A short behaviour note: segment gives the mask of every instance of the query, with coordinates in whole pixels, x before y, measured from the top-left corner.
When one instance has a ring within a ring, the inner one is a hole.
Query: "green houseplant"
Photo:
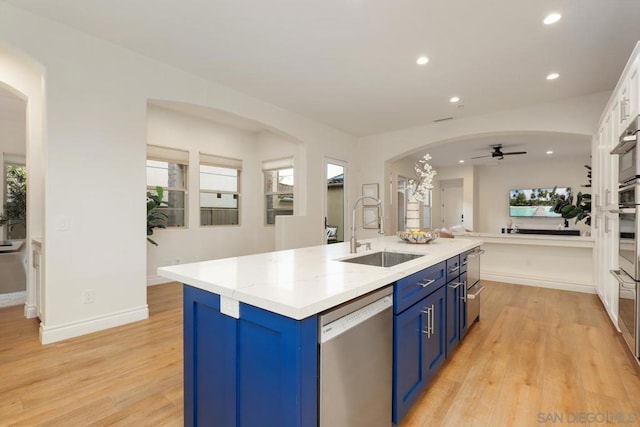
[[[152,244],[158,246],[157,242],[150,238],[153,234],[155,228],[166,228],[168,217],[166,213],[159,209],[159,208],[168,206],[168,203],[163,201],[163,187],[157,186],[155,190],[155,195],[152,191],[147,191],[147,241]]]
[[[11,237],[12,230],[18,225],[26,225],[26,220],[27,210],[26,203],[27,197],[26,193],[27,189],[26,180],[26,167],[22,166],[9,166],[7,170],[7,201],[3,207],[3,211],[0,215],[0,226],[8,225],[8,236]]]
[[[569,219],[576,218],[575,221],[576,224],[584,219],[585,224],[591,226],[591,209],[592,205],[591,198],[591,194],[578,192],[576,196],[576,204],[573,203],[573,196],[570,191],[565,198],[565,195],[554,197],[554,203],[553,212],[560,214],[566,221]],[[583,187],[591,187],[591,166],[587,165],[583,165],[589,171],[587,172],[588,184]]]

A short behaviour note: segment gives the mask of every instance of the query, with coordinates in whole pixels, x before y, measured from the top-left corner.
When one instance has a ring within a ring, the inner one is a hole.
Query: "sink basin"
[[[356,257],[338,260],[339,261],[380,267],[390,267],[418,258],[423,256],[426,254],[417,254],[383,251],[370,253]]]

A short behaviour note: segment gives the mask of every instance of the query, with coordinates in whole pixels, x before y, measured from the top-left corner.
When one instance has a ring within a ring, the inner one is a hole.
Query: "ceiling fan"
[[[496,158],[499,160],[503,159],[505,155],[520,155],[527,154],[527,152],[525,151],[509,152],[503,152],[502,149],[502,144],[495,144],[489,146],[494,150],[491,154],[483,156],[473,157],[471,159],[488,158],[486,157]]]

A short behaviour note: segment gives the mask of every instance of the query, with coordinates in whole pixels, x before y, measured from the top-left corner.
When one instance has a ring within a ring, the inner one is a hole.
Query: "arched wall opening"
[[[556,218],[527,217],[511,218],[509,207],[509,190],[516,189],[571,187],[574,195],[579,191],[588,192],[582,185],[588,184],[586,165],[591,165],[590,156],[592,135],[570,132],[544,131],[490,132],[458,136],[412,148],[385,161],[385,175],[388,180],[386,199],[392,217],[389,222],[393,228],[398,225],[398,177],[414,177],[413,167],[416,161],[427,152],[433,157],[430,163],[438,173],[435,178],[430,207],[420,211],[432,214],[431,228],[450,227],[456,225],[480,232],[499,233],[508,222],[516,223],[521,227],[544,228],[556,228],[561,221]],[[462,220],[455,224],[445,221],[442,194],[446,184],[455,181],[462,181]],[[506,156],[502,159],[491,158],[491,144],[502,144],[506,151],[527,151],[526,155]],[[584,224],[577,224],[577,228],[586,232]],[[398,229],[392,228],[387,231],[393,233]]]

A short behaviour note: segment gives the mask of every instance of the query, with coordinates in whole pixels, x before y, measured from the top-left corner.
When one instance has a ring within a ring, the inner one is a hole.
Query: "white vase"
[[[420,230],[420,203],[415,197],[414,192],[409,192],[408,196],[407,207],[407,216],[406,227],[408,231],[415,231]]]

